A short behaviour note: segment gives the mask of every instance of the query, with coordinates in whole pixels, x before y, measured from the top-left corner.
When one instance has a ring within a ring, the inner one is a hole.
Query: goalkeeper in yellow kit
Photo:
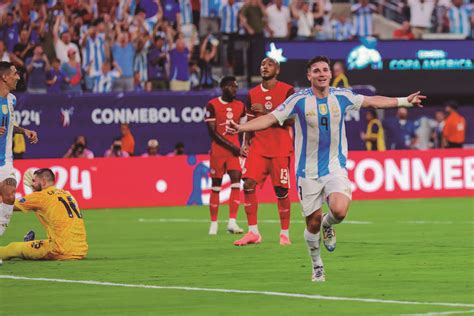
[[[22,198],[15,201],[14,207],[14,211],[23,211],[21,212],[33,211],[46,230],[48,239],[44,240],[35,240],[24,242],[15,242],[11,243],[5,247],[0,247],[0,259],[7,260],[14,258],[20,258],[30,260],[63,260],[82,259],[86,256],[88,249],[88,245],[86,239],[86,233],[82,215],[76,201],[68,191],[62,190],[55,187],[55,177],[51,169],[43,168],[35,171],[34,173],[30,171],[25,173],[24,180],[25,185],[31,187],[34,192]]]

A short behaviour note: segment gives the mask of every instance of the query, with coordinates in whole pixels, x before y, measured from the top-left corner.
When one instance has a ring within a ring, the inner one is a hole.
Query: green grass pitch
[[[326,283],[310,282],[311,267],[303,237],[304,226],[299,204],[293,204],[290,232],[293,245],[282,248],[278,243],[279,225],[277,212],[275,204],[260,205],[259,216],[263,241],[260,245],[237,248],[231,244],[238,236],[226,234],[227,206],[220,206],[220,228],[217,236],[208,236],[208,207],[185,207],[97,210],[84,211],[90,251],[87,260],[67,262],[49,262],[5,261],[0,268],[0,315],[94,315],[98,314],[169,315],[397,315],[441,313],[461,315],[474,313],[474,198],[453,198],[380,201],[354,201],[346,223],[337,226],[337,250],[333,253],[322,251],[326,272]],[[7,231],[0,239],[1,245],[20,240],[26,231],[34,228],[38,237],[45,238],[45,233],[33,214],[15,214]],[[66,283],[27,279],[7,279],[3,276],[72,280],[89,280],[110,283],[100,284]],[[264,295],[263,292],[273,292],[318,295],[323,297],[292,297],[288,295]],[[152,285],[165,287],[157,288],[113,286],[111,283],[130,285]],[[239,225],[246,227],[242,206],[239,212]],[[223,292],[229,290],[256,291],[252,293]],[[214,292],[198,291],[194,288],[218,289]],[[403,304],[403,302],[427,302],[431,304]],[[457,303],[451,307],[438,303]],[[372,301],[357,301],[357,299],[375,299]],[[187,290],[168,287],[189,287]],[[340,300],[328,300],[335,297]]]

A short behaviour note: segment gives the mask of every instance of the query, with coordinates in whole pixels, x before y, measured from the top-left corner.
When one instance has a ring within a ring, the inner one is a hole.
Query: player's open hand
[[[228,120],[226,124],[226,133],[229,134],[233,134],[231,135],[237,134],[239,133],[240,125],[238,124],[232,120]]]
[[[0,136],[3,136],[6,132],[6,127],[4,126],[0,126]]]
[[[420,94],[421,92],[422,91],[418,91],[412,94],[407,97],[408,102],[409,102],[415,106],[422,107],[423,107],[422,102],[422,101],[428,97],[425,96]]]
[[[34,176],[34,169],[29,168],[24,174],[23,179],[23,181],[24,185],[32,189],[32,185]]]
[[[25,129],[24,128],[24,133],[25,135],[29,140],[31,144],[36,144],[38,141],[38,137],[36,132],[31,130]]]

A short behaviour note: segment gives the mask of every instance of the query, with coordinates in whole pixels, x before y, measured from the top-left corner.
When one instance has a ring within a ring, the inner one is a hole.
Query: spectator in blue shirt
[[[147,54],[147,61],[148,81],[146,85],[146,91],[159,90],[166,90],[168,87],[168,77],[166,72],[167,56],[167,52],[164,45],[165,39],[163,34],[159,34],[154,37],[153,46],[149,50]]]
[[[122,76],[115,81],[114,84],[113,91],[134,91],[134,75],[133,64],[135,52],[135,49],[132,43],[129,42],[129,36],[128,32],[123,33],[119,32],[117,36],[117,41],[113,45],[112,50],[112,54],[115,61],[118,65],[122,71]]]
[[[67,78],[68,85],[67,85],[65,90],[69,92],[82,92],[81,82],[82,78],[81,68],[80,64],[76,59],[76,51],[72,48],[68,48],[67,55],[70,60],[66,63],[61,64],[61,70],[66,74]]]
[[[13,52],[13,50],[14,46],[18,43],[19,37],[19,33],[20,29],[19,25],[16,21],[15,23],[15,18],[14,14],[10,12],[10,13],[7,14],[5,23],[2,28],[3,34],[3,39],[9,52]]]
[[[417,137],[415,133],[416,129],[415,123],[412,120],[408,119],[408,112],[406,108],[398,108],[396,117],[389,118],[384,122],[384,126],[386,133],[386,139],[387,149],[416,149]]]
[[[175,43],[175,47],[169,52],[168,57],[170,65],[170,72],[169,76],[170,80],[170,91],[190,91],[189,70],[188,64],[190,57],[190,50],[186,46],[183,38],[179,33]]]
[[[163,8],[163,16],[164,20],[169,22],[171,26],[176,27],[177,25],[177,16],[180,12],[180,6],[178,0],[161,0],[161,4]]]
[[[60,69],[60,60],[57,58],[53,58],[51,64],[51,68],[47,74],[46,78],[47,88],[47,92],[50,93],[60,93],[61,91],[66,89],[67,82],[67,78],[65,73]]]
[[[47,92],[46,75],[49,70],[50,66],[47,56],[44,53],[43,48],[38,44],[34,49],[34,53],[32,57],[26,60],[26,67],[28,75],[27,92],[31,93],[44,94]]]

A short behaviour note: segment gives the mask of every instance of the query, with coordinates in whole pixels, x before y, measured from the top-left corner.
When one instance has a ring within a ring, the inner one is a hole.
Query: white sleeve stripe
[[[211,118],[203,120],[206,122],[211,121],[216,121],[216,119],[214,118]]]

